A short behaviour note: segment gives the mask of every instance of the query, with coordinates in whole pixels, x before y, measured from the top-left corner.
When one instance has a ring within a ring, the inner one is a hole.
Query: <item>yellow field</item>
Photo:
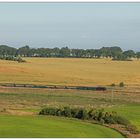
[[[109,59],[87,59],[65,58],[26,58],[27,62],[28,63],[20,63],[9,61],[4,60],[0,60],[0,83],[16,83],[37,84],[48,85],[52,84],[61,85],[86,85],[90,86],[99,85],[109,85],[113,83],[119,84],[117,83],[124,82],[125,84],[132,85],[140,85],[140,60],[122,62],[124,61],[112,61]]]

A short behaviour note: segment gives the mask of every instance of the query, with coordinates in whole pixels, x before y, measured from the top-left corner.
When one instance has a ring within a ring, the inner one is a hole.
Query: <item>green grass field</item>
[[[54,117],[50,117],[38,116],[40,117],[34,116],[0,116],[0,137],[4,137],[21,138],[41,138],[45,137],[49,138],[56,137],[62,138],[61,137],[65,138],[66,137],[73,138],[71,137],[86,138],[90,137],[99,138],[112,138],[116,137],[121,138],[123,137],[120,133],[116,132],[116,131],[109,128],[98,125],[80,121],[78,120],[73,120],[62,118]]]
[[[114,111],[118,112],[121,116],[123,116],[129,120],[130,120],[130,122],[136,126],[137,126],[137,127],[140,131],[140,105],[138,104],[133,104],[135,105],[131,104],[126,104],[128,105],[116,106],[108,109],[106,110]]]

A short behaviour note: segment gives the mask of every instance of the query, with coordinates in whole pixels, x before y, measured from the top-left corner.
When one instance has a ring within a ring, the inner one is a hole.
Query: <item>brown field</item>
[[[109,85],[113,83],[117,84],[121,82],[123,82],[128,85],[140,85],[140,60],[128,61],[112,61],[109,59],[87,59],[65,58],[23,58],[27,60],[27,62],[25,63],[20,63],[9,61],[0,60],[0,83],[17,83],[36,84],[49,85],[53,84],[60,85],[82,85],[86,86],[103,85]]]

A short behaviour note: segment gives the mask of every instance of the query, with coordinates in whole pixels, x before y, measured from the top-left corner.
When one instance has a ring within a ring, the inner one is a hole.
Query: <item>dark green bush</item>
[[[129,127],[130,122],[124,118],[120,116],[118,116],[116,112],[105,112],[104,109],[92,109],[88,111],[85,109],[65,107],[63,108],[55,108],[50,107],[42,109],[39,113],[41,115],[45,115],[62,116],[76,118],[86,120],[93,120],[97,121],[102,124],[106,123],[107,124],[117,124],[128,125]]]
[[[58,109],[56,113],[56,116],[62,116],[63,109],[62,111],[62,109]]]
[[[69,117],[73,116],[71,114],[71,109],[68,107],[64,107],[63,114],[62,112],[63,116]]]
[[[94,119],[94,117],[96,110],[95,109],[91,109],[92,110],[89,110],[88,114],[89,118],[89,119],[93,120],[91,119]]]
[[[88,114],[87,110],[81,109],[80,109],[77,116],[78,119],[83,119],[84,120],[88,119]]]
[[[72,108],[71,111],[71,116],[74,118],[78,118],[78,114],[80,110],[81,109],[76,108]]]

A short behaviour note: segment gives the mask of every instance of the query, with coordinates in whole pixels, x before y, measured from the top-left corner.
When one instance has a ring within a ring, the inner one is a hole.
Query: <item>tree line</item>
[[[52,48],[29,48],[31,47],[27,46],[28,45],[18,48],[19,49],[5,45],[0,45],[0,57],[12,56],[17,57],[17,56],[24,57],[65,57],[82,58],[111,58],[114,60],[128,60],[132,58],[140,58],[140,52],[136,52],[132,50],[123,51],[120,47],[116,46],[110,47],[103,47],[99,49],[71,49],[67,47],[57,48],[58,47]]]

